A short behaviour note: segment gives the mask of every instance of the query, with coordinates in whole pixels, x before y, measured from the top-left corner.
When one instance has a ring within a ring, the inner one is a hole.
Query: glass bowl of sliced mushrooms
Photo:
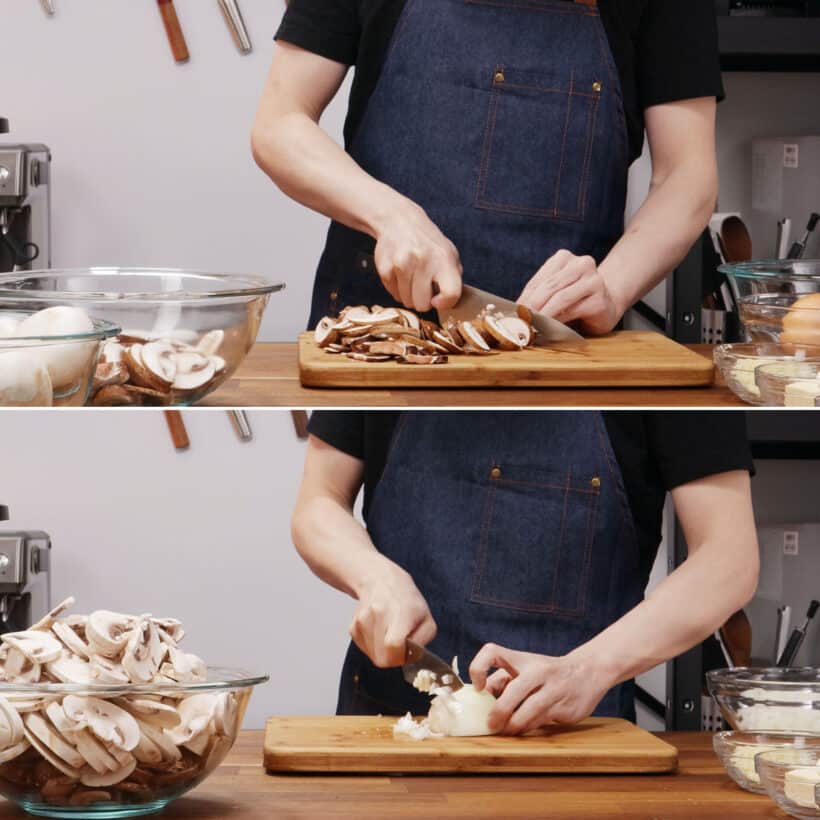
[[[123,331],[102,347],[89,399],[92,406],[186,406],[201,400],[227,380],[241,363],[255,342],[270,295],[284,289],[284,283],[272,284],[257,276],[220,274],[170,269],[127,268],[93,268],[85,269],[32,271],[0,275],[0,309],[37,310],[55,306],[81,308],[91,317],[115,323]]]
[[[221,764],[236,740],[254,686],[269,678],[235,669],[208,668],[202,659],[179,648],[185,633],[179,620],[144,615],[132,616],[101,609],[86,615],[66,614],[74,599],[69,599],[27,630],[0,635],[0,794],[33,815],[52,817],[131,817],[159,812],[169,803],[200,783]]]

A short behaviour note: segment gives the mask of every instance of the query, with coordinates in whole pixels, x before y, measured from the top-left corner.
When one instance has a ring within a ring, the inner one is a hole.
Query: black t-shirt
[[[700,97],[723,97],[719,58],[717,26],[714,0],[599,0],[599,8],[621,79],[632,159],[640,154],[643,141],[645,108],[659,104]],[[276,37],[337,62],[356,68],[344,138],[349,145],[378,81],[386,53],[406,0],[291,0]]]
[[[734,470],[754,470],[747,437],[745,414],[741,411],[711,412],[682,411],[652,412],[617,411],[603,413],[607,430],[622,473],[635,525],[645,569],[652,568],[661,538],[663,507],[667,491],[704,477]],[[399,412],[318,411],[311,416],[309,427],[310,433],[339,450],[364,462],[364,515],[366,520],[374,490],[383,473]]]

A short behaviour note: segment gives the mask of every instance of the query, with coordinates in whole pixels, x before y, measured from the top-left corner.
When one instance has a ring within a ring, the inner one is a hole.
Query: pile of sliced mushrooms
[[[158,694],[141,693],[114,696],[89,690],[89,694],[33,694],[29,691],[0,695],[0,780],[10,788],[29,794],[38,793],[44,802],[80,806],[112,801],[145,802],[163,798],[163,793],[205,776],[220,763],[236,738],[245,692],[190,693],[177,685],[204,681],[208,675],[204,661],[177,648],[185,633],[177,619],[125,615],[104,610],[60,617],[75,601],[69,598],[27,631],[0,635],[0,677],[5,684],[63,683],[68,684],[156,684]]]
[[[489,306],[472,321],[452,322],[445,327],[423,319],[413,312],[402,308],[356,306],[346,308],[336,317],[325,317],[319,323],[314,334],[317,345],[328,353],[344,355],[356,361],[373,362],[395,361],[415,365],[447,364],[449,355],[491,355],[499,351],[517,351],[533,346],[537,332],[532,325],[530,312],[521,305],[517,316],[507,315]]]
[[[175,337],[147,338],[136,335],[122,335],[106,342],[103,346],[93,381],[91,403],[95,406],[173,405],[186,402],[208,390],[210,384],[224,373],[227,361],[218,354],[224,340],[224,330],[217,329],[204,334],[195,346]]]

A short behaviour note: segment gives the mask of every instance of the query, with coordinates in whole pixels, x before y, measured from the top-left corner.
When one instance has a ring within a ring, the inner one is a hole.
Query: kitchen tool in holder
[[[55,9],[54,5],[53,0],[40,0],[41,5],[43,9],[47,15],[52,16],[55,14]]]
[[[801,647],[806,635],[809,625],[820,607],[820,602],[816,600],[812,600],[808,609],[804,623],[793,630],[785,649],[778,661],[778,667],[790,667],[793,663]]]
[[[250,442],[253,438],[253,434],[246,411],[242,410],[230,410],[228,413],[231,423],[240,441],[245,442]]]
[[[248,31],[240,8],[237,0],[218,0],[219,5],[227,25],[238,50],[243,54],[248,54],[252,52],[252,45]]]
[[[175,62],[179,64],[189,62],[190,56],[184,34],[174,5],[173,0],[157,0],[158,5],[166,31],[167,36]]]
[[[789,259],[801,259],[804,257],[808,243],[820,220],[820,214],[815,212],[811,214],[803,238],[793,244],[788,256]]]

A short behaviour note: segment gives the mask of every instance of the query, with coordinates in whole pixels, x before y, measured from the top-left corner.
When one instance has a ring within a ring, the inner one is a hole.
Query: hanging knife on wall
[[[189,62],[190,56],[186,41],[172,0],[157,0],[158,5],[163,21],[168,39],[175,62],[179,64]]]
[[[237,0],[218,0],[219,5],[227,25],[238,50],[243,54],[249,54],[252,50],[252,46],[248,31],[246,26]]]

